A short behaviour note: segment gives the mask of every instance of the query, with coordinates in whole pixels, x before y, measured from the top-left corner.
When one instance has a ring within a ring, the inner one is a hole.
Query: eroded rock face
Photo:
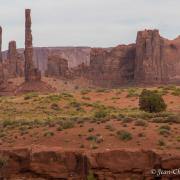
[[[63,78],[67,78],[68,72],[68,62],[67,60],[63,58],[58,55],[50,55],[48,58],[47,73],[46,71],[47,76],[58,77]]]
[[[37,147],[31,149],[26,148],[5,150],[0,150],[1,165],[0,170],[0,177],[3,178],[12,180],[24,178],[34,179],[36,178],[49,179],[82,180],[86,179],[89,171],[92,171],[97,180],[111,179],[116,180],[122,180],[131,178],[134,179],[154,179],[157,174],[152,174],[152,169],[160,169],[164,170],[179,169],[180,165],[180,158],[179,154],[163,153],[158,153],[154,151],[143,150],[121,149],[105,151],[89,151],[85,152],[81,150],[64,150],[61,148],[47,148]],[[166,174],[160,175],[160,179],[171,179],[175,180],[180,178],[180,174]]]
[[[135,45],[131,45],[127,46],[123,45],[122,46],[118,46],[114,48],[104,49],[93,49],[91,50],[90,61],[90,71],[89,78],[97,85],[105,86],[110,87],[116,87],[121,85],[125,83],[127,84],[132,82],[134,78],[134,71],[135,49]]]
[[[155,84],[159,84],[174,83],[179,84],[180,82],[180,37],[174,40],[168,40],[161,37],[158,30],[147,30],[138,32],[137,37],[136,44],[120,46],[113,48],[109,49],[105,48],[97,49],[92,49],[90,57],[90,79],[97,85],[109,87],[119,86],[124,85],[129,85],[129,83],[136,84],[148,84],[150,85]]]
[[[24,64],[23,57],[17,52],[16,45],[16,41],[11,41],[10,40],[9,45],[7,56],[6,66],[8,70],[8,76],[10,77],[14,77],[23,76],[24,67],[23,69]]]
[[[33,60],[33,48],[32,41],[31,24],[31,11],[30,9],[26,9],[25,12],[25,43],[25,49],[24,53],[25,59],[25,80],[26,82],[35,81],[40,81],[41,79],[41,75],[40,71],[36,68],[34,67]]]
[[[149,83],[160,83],[165,79],[164,68],[164,62],[162,58],[162,51],[164,42],[162,38],[160,37],[159,32],[158,30],[144,30],[146,31],[142,31],[138,32],[137,37],[136,44],[135,71],[135,81],[137,82],[144,83],[148,82]]]
[[[3,89],[5,85],[4,82],[5,84],[4,70],[2,56],[2,27],[0,27],[0,89]]]

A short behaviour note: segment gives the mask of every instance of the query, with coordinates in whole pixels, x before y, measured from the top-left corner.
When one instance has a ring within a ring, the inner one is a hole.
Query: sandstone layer
[[[63,58],[58,55],[51,55],[48,57],[48,61],[47,70],[46,72],[47,76],[54,77],[52,76],[59,77],[65,77],[63,78],[67,77],[68,73],[68,62],[67,60]]]
[[[114,48],[92,49],[90,59],[90,79],[92,79],[95,84],[100,85],[107,87],[117,87],[117,86],[133,84],[135,85],[144,84],[150,85],[157,84],[164,84],[171,83],[180,84],[180,37],[174,40],[168,40],[161,37],[158,30],[146,30],[138,32],[137,37],[136,44],[126,45],[122,46],[118,46]]]
[[[30,52],[30,57],[34,60],[29,62],[30,65],[25,67],[34,67],[28,69],[34,69],[27,71],[31,75],[32,79],[40,78],[38,69],[41,70],[43,75],[47,75],[48,77],[67,78],[78,78],[82,76],[96,85],[107,87],[116,87],[130,85],[144,85],[167,84],[169,83],[180,84],[180,37],[173,40],[169,40],[161,37],[158,30],[144,30],[137,33],[136,43],[128,45],[120,45],[116,47],[108,48],[99,48],[75,47],[33,48],[33,58]],[[20,56],[22,55],[23,49],[16,50]],[[7,56],[7,52],[3,52],[3,60]],[[32,46],[29,51],[32,52]],[[57,70],[59,66],[61,70]],[[68,65],[68,71],[67,68],[67,63]]]
[[[60,148],[51,148],[35,147],[31,149],[30,148],[10,149],[0,149],[0,155],[1,161],[5,163],[0,163],[0,174],[1,178],[13,180],[21,179],[23,178],[28,179],[36,179],[40,178],[45,179],[53,179],[76,180],[86,180],[89,172],[92,171],[97,180],[105,180],[103,179],[112,180],[116,180],[135,179],[139,180],[143,179],[147,180],[156,179],[167,179],[178,180],[180,177],[178,170],[180,166],[180,156],[177,154],[166,153],[144,150],[137,150],[123,149],[99,151],[93,151],[85,152],[81,150],[64,150]],[[174,170],[174,173],[158,175],[158,173],[152,173],[153,168],[156,170],[161,169],[162,171],[169,170]]]

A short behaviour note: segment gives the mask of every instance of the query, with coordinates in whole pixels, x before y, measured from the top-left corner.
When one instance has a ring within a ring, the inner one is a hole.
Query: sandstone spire
[[[16,45],[16,41],[10,41],[9,44],[7,57],[9,61],[9,66],[10,72],[13,76],[13,77],[17,75],[17,54]]]
[[[25,59],[25,80],[26,82],[33,81],[40,81],[41,77],[41,75],[40,71],[36,68],[34,67],[33,60],[33,49],[32,40],[31,23],[31,11],[30,9],[26,9],[25,12],[25,53],[24,51]]]
[[[0,63],[2,63],[2,27],[0,25]]]

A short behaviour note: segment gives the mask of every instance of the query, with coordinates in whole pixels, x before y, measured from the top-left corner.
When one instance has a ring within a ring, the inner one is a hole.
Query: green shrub
[[[135,122],[135,126],[147,126],[147,122],[143,120],[138,120]]]
[[[82,96],[82,99],[87,100],[91,100],[91,98],[86,96]]]
[[[87,180],[96,180],[96,179],[93,172],[90,170],[87,177]]]
[[[93,132],[94,130],[94,128],[90,128],[89,127],[88,132]]]
[[[132,89],[128,89],[128,93],[127,97],[139,97],[139,94],[136,89],[130,88]]]
[[[176,88],[172,93],[172,95],[176,96],[180,96],[180,88]]]
[[[32,93],[29,93],[24,96],[24,100],[28,100],[34,98],[34,97],[38,97],[38,94],[34,92],[30,92]]]
[[[54,136],[54,133],[49,131],[47,132],[45,132],[44,135],[45,137],[49,137]]]
[[[99,110],[94,113],[94,117],[96,118],[100,118],[98,119],[103,118],[104,118],[108,116],[108,112],[106,110],[102,109]]]
[[[110,92],[106,89],[100,88],[101,89],[97,89],[96,92],[99,93],[103,93]]]
[[[83,90],[81,92],[82,95],[85,95],[91,92],[91,90],[87,89]]]
[[[56,111],[60,110],[60,108],[58,104],[54,103],[52,104],[51,105],[51,109],[56,110]]]
[[[0,169],[1,169],[8,165],[8,158],[4,156],[0,155]]]
[[[74,122],[69,120],[64,120],[66,121],[62,121],[60,124],[63,129],[69,129],[74,127]]]
[[[160,139],[158,142],[158,145],[161,146],[165,146],[166,145],[164,141],[165,140]]]
[[[152,113],[155,112],[155,113],[165,111],[167,106],[164,101],[161,95],[154,91],[152,91],[144,89],[141,94],[139,100],[139,104],[140,110],[144,110],[144,111]]]
[[[132,139],[132,134],[126,131],[122,130],[120,131],[118,131],[117,134],[119,139],[124,141],[128,141]]]

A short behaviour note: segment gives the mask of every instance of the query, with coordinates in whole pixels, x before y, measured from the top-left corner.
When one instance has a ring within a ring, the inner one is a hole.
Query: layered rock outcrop
[[[148,84],[146,85],[171,83],[180,84],[180,37],[173,40],[168,40],[160,36],[159,31],[157,30],[146,30],[138,32],[136,42],[135,44],[125,45],[121,45],[111,48],[99,48],[77,47],[68,47],[60,48],[56,47],[52,48],[32,48],[32,43],[30,11],[28,9],[27,18],[27,28],[25,57],[22,55],[23,49],[17,50],[22,65],[23,58],[26,58],[25,67],[25,75],[26,79],[37,80],[41,79],[40,73],[38,69],[42,70],[42,74],[45,74],[50,77],[52,76],[70,78],[78,78],[82,76],[98,86],[111,87],[116,87],[124,85],[131,85]],[[5,57],[7,53],[3,53],[3,57]],[[14,50],[12,52],[13,55]]]
[[[180,84],[180,37],[174,40],[168,40],[161,37],[158,30],[146,30],[144,31],[140,31],[137,35],[136,44],[120,46],[114,48],[92,49],[90,59],[90,68],[91,70],[90,77],[96,85],[99,85],[109,87],[114,87],[124,85],[129,85],[129,83],[136,84],[148,84],[146,85],[159,84],[173,83]]]
[[[68,61],[66,59],[62,58],[58,55],[50,55],[48,58],[47,70],[46,75],[47,73],[47,76],[65,78],[69,77],[68,76]]]
[[[24,64],[23,57],[17,52],[16,45],[16,41],[11,41],[10,40],[9,45],[7,56],[6,67],[8,69],[8,73],[9,77],[16,77],[23,76],[24,72]]]
[[[93,173],[97,180],[111,179],[113,180],[136,179],[143,179],[147,180],[154,179],[167,179],[178,180],[180,177],[179,166],[180,168],[180,156],[177,154],[165,153],[161,153],[153,151],[121,149],[105,151],[85,152],[81,150],[64,150],[60,148],[44,148],[38,147],[32,149],[28,148],[0,150],[0,159],[2,163],[0,165],[0,177],[6,179],[14,180],[23,179],[34,179],[38,178],[47,179],[80,180],[86,180],[89,172],[91,171]],[[163,174],[158,174],[159,171]],[[172,173],[165,173],[165,171]]]
[[[25,81],[27,82],[36,81],[40,81],[41,79],[41,74],[37,67],[36,69],[33,62],[33,50],[32,41],[31,24],[31,11],[30,9],[26,9],[25,12],[25,49],[24,53],[25,59]]]
[[[114,48],[104,49],[93,49],[91,50],[90,61],[90,71],[89,78],[97,85],[105,86],[110,87],[115,86],[119,86],[125,83],[128,84],[132,82],[133,82],[134,76],[134,70],[135,58],[134,60],[135,54],[135,45],[131,45],[127,46],[123,45],[121,45]]]

